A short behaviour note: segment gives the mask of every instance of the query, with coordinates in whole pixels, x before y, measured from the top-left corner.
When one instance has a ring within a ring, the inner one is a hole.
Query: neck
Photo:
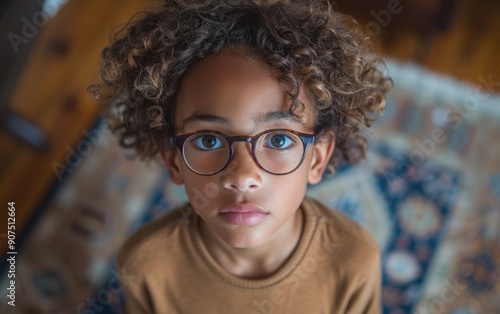
[[[304,219],[302,209],[298,208],[293,217],[286,222],[266,243],[260,246],[252,248],[236,248],[229,245],[208,229],[205,224],[201,220],[200,231],[204,244],[212,257],[223,269],[232,274],[239,277],[244,278],[254,279],[266,277],[276,272],[288,259],[292,254],[296,247],[300,239],[303,227],[303,223]]]

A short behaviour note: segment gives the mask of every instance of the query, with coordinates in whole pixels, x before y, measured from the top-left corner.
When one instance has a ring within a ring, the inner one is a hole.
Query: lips
[[[231,204],[223,209],[218,215],[229,224],[244,226],[248,226],[255,225],[259,223],[265,219],[268,215],[270,214],[258,206],[253,204]]]

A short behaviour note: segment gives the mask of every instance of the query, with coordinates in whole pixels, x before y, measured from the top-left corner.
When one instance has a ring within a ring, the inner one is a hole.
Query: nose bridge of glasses
[[[241,142],[250,143],[252,147],[253,145],[254,140],[253,137],[247,136],[233,136],[228,138],[227,139],[227,140],[229,144],[230,145],[234,151],[234,144],[238,142]]]
[[[239,142],[243,142],[241,146],[247,147],[245,148],[240,148],[246,150],[251,154],[252,146],[252,139],[251,137],[241,136],[234,136],[236,137],[231,137],[229,140],[229,147],[230,145],[232,152],[233,150],[233,154],[236,153],[236,147],[238,146],[233,145]]]
[[[231,144],[234,144],[236,142],[252,142],[252,139],[254,139],[250,136],[233,136],[231,137],[230,138]]]
[[[253,137],[249,136],[234,136],[226,138],[231,148],[231,152],[230,154],[228,163],[232,162],[237,154],[238,155],[240,156],[236,158],[249,158],[254,161],[255,161],[255,157],[253,151],[253,143],[255,140]],[[238,143],[236,142],[245,142],[242,145],[239,150],[237,150],[234,144]]]

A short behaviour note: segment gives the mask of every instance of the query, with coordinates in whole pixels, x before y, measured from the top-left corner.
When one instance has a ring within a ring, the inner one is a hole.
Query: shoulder
[[[320,282],[331,282],[333,297],[340,307],[334,312],[351,313],[380,313],[381,275],[380,249],[368,231],[347,216],[338,211],[333,210],[316,200],[307,199],[304,204],[310,206],[309,210],[314,211],[318,218],[317,228],[314,239],[315,245],[324,253],[315,255],[323,259],[324,263],[317,277]]]
[[[123,243],[117,255],[117,263],[120,270],[127,265],[127,269],[145,269],[149,266],[157,261],[164,263],[172,253],[180,247],[177,240],[181,240],[182,234],[186,232],[189,221],[189,212],[191,208],[188,204],[177,207],[140,227],[129,236]]]
[[[380,249],[378,245],[367,230],[347,216],[340,212],[330,208],[318,201],[307,197],[304,204],[310,206],[315,212],[318,218],[318,222],[317,239],[322,247],[331,255],[330,261],[334,264],[336,269],[346,273],[354,274],[361,274],[365,271],[369,272],[376,271],[380,265]]]

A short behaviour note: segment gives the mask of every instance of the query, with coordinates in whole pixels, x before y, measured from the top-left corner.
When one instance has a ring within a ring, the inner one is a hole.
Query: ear
[[[335,134],[331,131],[327,131],[325,134],[321,135],[317,142],[313,145],[313,152],[308,179],[308,184],[317,184],[321,179],[324,172],[333,153],[335,145]]]
[[[183,184],[183,180],[181,168],[182,158],[178,150],[175,146],[171,145],[167,145],[166,147],[162,148],[161,152],[163,160],[170,177],[171,181],[175,184],[179,185]]]

